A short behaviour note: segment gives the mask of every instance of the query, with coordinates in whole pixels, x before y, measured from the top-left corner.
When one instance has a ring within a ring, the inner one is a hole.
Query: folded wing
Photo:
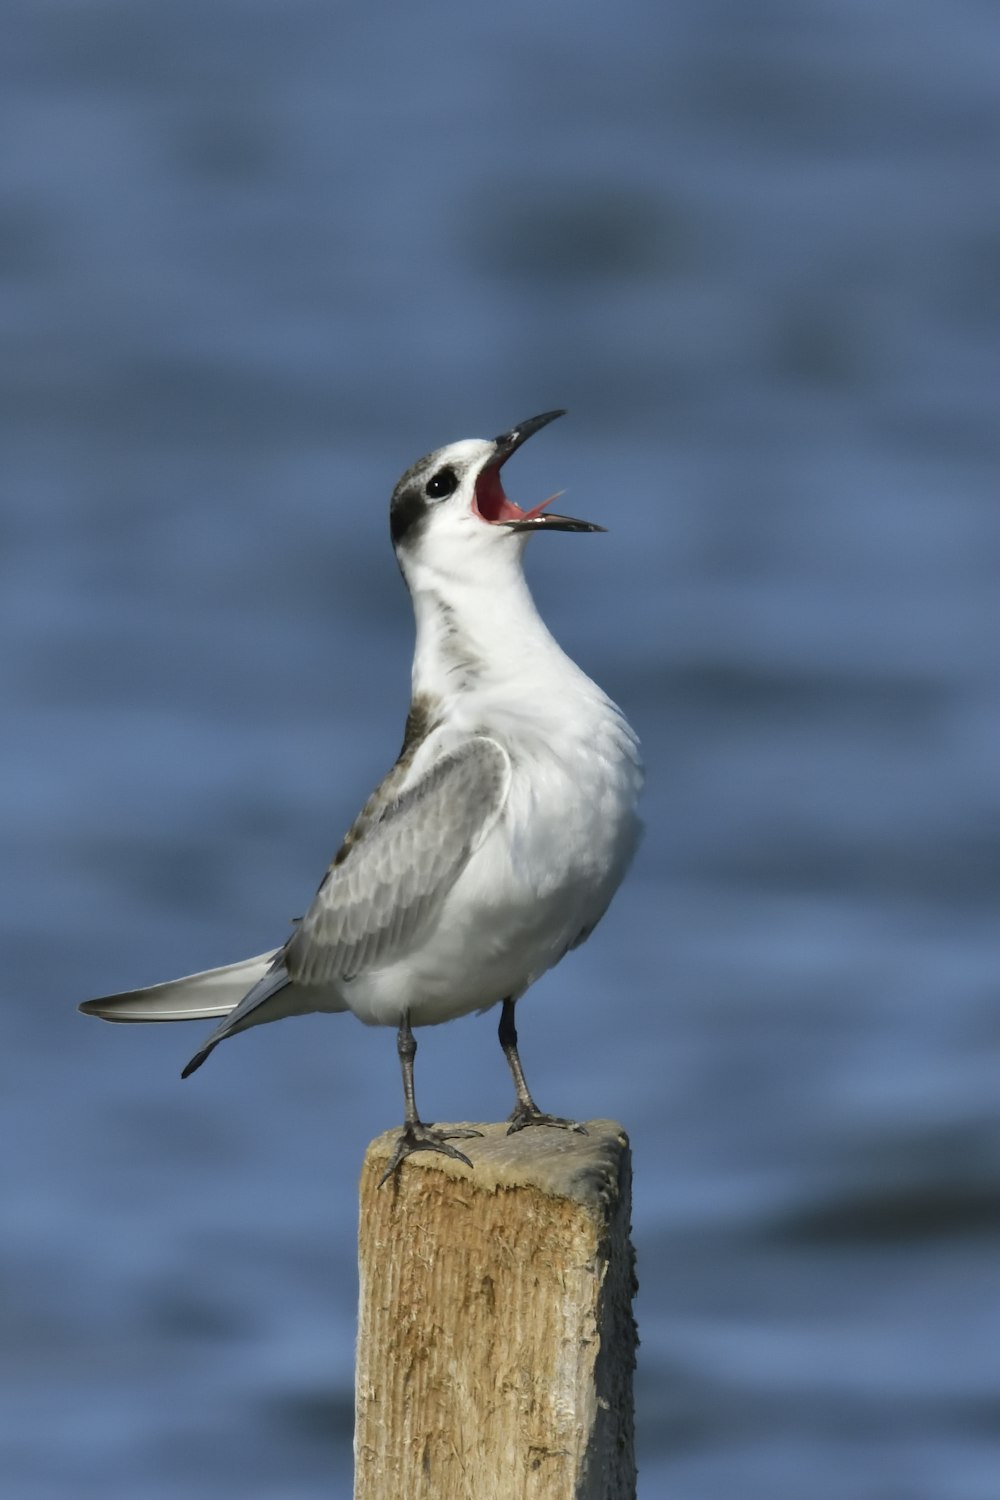
[[[369,802],[361,835],[346,840],[304,918],[264,974],[188,1063],[181,1076],[187,1077],[200,1066],[218,1043],[241,1030],[295,1013],[348,1008],[337,995],[337,987],[363,971],[393,963],[420,941],[472,852],[501,809],[509,782],[509,757],[494,741],[476,737],[442,758],[411,788],[379,807],[379,793]]]
[[[497,818],[509,788],[510,764],[505,750],[492,739],[476,736],[442,757],[418,782],[387,804],[355,844],[348,840],[326,875],[309,910],[285,947],[285,965],[293,983],[326,986],[393,963],[420,942],[472,853]]]

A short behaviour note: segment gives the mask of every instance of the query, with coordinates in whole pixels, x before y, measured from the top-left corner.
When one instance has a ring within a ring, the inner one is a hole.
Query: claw
[[[452,1140],[481,1137],[483,1133],[473,1129],[440,1130],[418,1121],[411,1124],[406,1124],[401,1131],[391,1160],[377,1186],[383,1186],[408,1156],[422,1150],[435,1151],[462,1162],[471,1168],[473,1164],[467,1156],[456,1148],[447,1143]]]
[[[510,1135],[530,1126],[546,1126],[565,1129],[585,1135],[589,1134],[584,1126],[571,1120],[545,1113],[535,1108],[529,1108],[519,1103],[508,1118],[509,1122],[507,1134]]]

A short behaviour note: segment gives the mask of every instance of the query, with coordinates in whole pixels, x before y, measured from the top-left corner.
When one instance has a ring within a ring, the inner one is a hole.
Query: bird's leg
[[[401,1068],[405,1103],[404,1124],[391,1160],[380,1181],[379,1187],[387,1181],[406,1157],[420,1150],[433,1150],[462,1161],[471,1167],[472,1163],[463,1153],[447,1143],[453,1139],[479,1137],[481,1132],[471,1129],[440,1131],[420,1121],[416,1110],[414,1083],[414,1062],[417,1046],[407,1015],[403,1016],[397,1035],[397,1049]]]
[[[515,1002],[508,997],[503,1002],[498,1031],[499,1040],[512,1075],[516,1090],[517,1102],[509,1120],[508,1134],[514,1133],[528,1126],[545,1125],[568,1129],[587,1135],[583,1126],[565,1118],[553,1116],[540,1111],[534,1101],[528,1087],[518,1053],[515,1020]]]

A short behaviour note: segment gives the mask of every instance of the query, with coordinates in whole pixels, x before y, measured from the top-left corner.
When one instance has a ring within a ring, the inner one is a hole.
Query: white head
[[[499,473],[504,463],[529,436],[564,413],[551,411],[525,421],[493,440],[464,440],[448,445],[419,460],[402,476],[393,493],[390,506],[390,531],[401,569],[412,586],[418,574],[473,582],[513,567],[518,570],[527,534],[536,531],[602,532],[601,526],[546,511],[550,499],[526,511],[506,497]]]

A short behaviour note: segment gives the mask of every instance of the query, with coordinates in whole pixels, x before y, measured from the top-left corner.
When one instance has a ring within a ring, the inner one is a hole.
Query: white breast
[[[643,779],[636,738],[617,708],[580,672],[553,694],[524,694],[522,682],[506,706],[494,686],[487,694],[469,695],[440,732],[422,746],[411,773],[416,778],[453,740],[469,733],[487,733],[502,744],[511,758],[511,785],[503,811],[455,884],[432,931],[409,956],[383,971],[358,977],[345,997],[354,1013],[371,1024],[396,1024],[406,1010],[415,1025],[434,1024],[518,995],[590,933],[606,909],[633,855],[640,834],[636,806]]]

